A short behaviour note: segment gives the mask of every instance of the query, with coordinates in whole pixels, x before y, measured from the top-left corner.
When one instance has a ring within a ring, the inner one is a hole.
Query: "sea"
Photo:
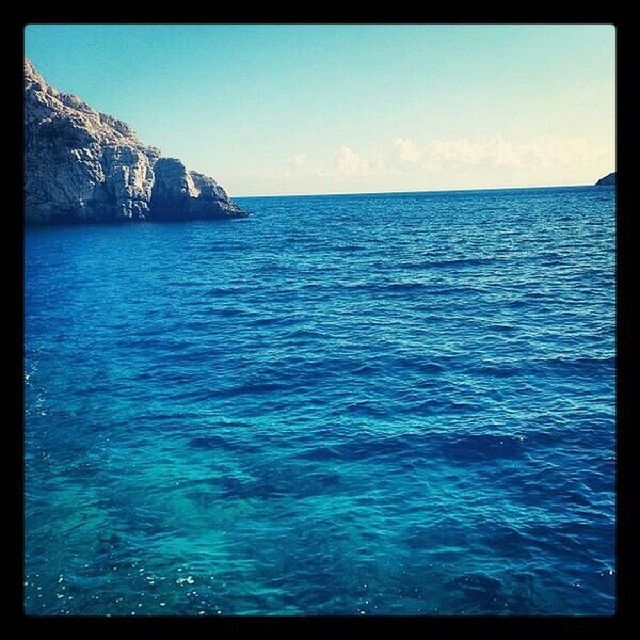
[[[28,228],[24,240],[24,607],[27,614],[50,616],[407,616],[612,615],[615,610],[615,425],[615,187],[579,187],[448,192],[236,198],[253,215],[245,220]]]

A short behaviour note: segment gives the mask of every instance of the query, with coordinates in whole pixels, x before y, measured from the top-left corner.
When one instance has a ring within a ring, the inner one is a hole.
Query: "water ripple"
[[[240,224],[201,223],[28,230],[25,249],[25,317],[26,611],[35,614],[145,615],[308,614],[606,614],[614,611],[615,441],[614,190],[573,188],[447,193],[254,198],[241,201],[255,215]]]

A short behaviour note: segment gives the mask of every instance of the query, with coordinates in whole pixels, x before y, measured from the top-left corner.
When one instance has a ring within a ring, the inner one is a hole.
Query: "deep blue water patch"
[[[591,187],[508,191],[238,199],[254,216],[242,221],[32,229],[26,233],[25,294],[26,611],[33,614],[117,615],[316,614],[611,614],[615,609],[614,192]]]

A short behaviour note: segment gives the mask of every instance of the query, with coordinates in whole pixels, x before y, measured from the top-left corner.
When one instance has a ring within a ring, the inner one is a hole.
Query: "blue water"
[[[31,614],[113,615],[430,614],[611,614],[615,606],[615,484],[614,337],[615,191],[607,187],[499,191],[237,199],[255,215],[242,221],[33,229],[26,232],[25,259],[25,510],[25,608]]]

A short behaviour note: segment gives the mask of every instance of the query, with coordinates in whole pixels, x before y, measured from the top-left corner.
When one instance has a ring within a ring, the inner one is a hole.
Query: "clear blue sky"
[[[25,31],[26,54],[52,86],[78,95],[93,107],[128,122],[146,143],[160,147],[165,155],[181,158],[190,168],[214,176],[231,195],[424,190],[586,184],[615,169],[615,29],[608,25],[545,26],[337,25],[181,25],[29,25]]]

